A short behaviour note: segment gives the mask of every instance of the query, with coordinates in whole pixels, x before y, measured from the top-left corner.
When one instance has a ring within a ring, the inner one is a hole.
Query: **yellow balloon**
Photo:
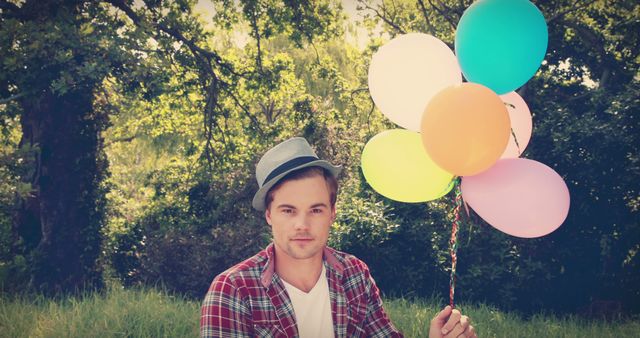
[[[369,140],[362,153],[361,164],[365,178],[374,190],[388,198],[402,202],[423,202],[433,200],[443,196],[453,177],[451,173],[446,172],[434,163],[423,148],[421,137],[419,133],[402,129],[395,129],[381,132]]]
[[[438,195],[435,199],[438,199],[445,196],[454,188],[455,184],[455,180],[451,180],[446,188],[441,192]]]

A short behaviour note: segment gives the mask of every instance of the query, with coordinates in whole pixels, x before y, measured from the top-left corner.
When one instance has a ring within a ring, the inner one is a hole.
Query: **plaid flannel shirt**
[[[298,333],[293,307],[282,281],[274,271],[274,247],[271,243],[267,248],[252,257],[222,273],[214,279],[206,295],[201,310],[201,337],[297,337]],[[335,337],[402,337],[401,333],[393,326],[384,310],[378,289],[365,263],[351,255],[326,247],[324,251],[324,262],[327,273]]]

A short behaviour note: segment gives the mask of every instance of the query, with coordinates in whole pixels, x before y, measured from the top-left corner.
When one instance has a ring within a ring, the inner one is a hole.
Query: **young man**
[[[265,153],[257,165],[256,176],[260,187],[253,200],[252,207],[265,213],[265,219],[272,229],[273,243],[261,252],[217,276],[212,283],[201,308],[201,337],[402,337],[401,333],[394,327],[384,310],[378,289],[365,263],[353,256],[332,249],[326,246],[330,228],[336,216],[335,205],[338,187],[336,177],[341,168],[319,159],[304,138],[292,138],[277,145]],[[447,306],[431,322],[430,337],[477,337],[467,317]]]

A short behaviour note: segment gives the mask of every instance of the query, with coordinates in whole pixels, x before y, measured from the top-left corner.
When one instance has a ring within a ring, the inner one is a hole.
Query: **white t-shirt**
[[[291,285],[283,280],[282,281],[291,300],[294,309],[299,336],[302,338],[333,338],[334,336],[331,306],[328,283],[326,275],[326,269],[323,263],[321,274],[318,280],[313,288],[307,293]]]

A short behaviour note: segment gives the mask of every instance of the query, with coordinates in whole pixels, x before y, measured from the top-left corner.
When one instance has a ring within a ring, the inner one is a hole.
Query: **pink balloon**
[[[557,229],[564,221],[568,214],[570,198],[568,189],[563,179],[551,168],[539,162],[522,158],[499,159],[490,169],[477,175],[463,177],[461,187],[463,199],[488,223],[499,230],[513,236],[527,238],[532,238],[546,235]]]
[[[527,104],[519,94],[514,91],[506,94],[500,95],[500,97],[507,107],[511,123],[512,134],[510,136],[509,142],[501,158],[517,158],[524,152],[530,140],[532,133],[532,117]],[[515,133],[516,138],[513,137]]]

